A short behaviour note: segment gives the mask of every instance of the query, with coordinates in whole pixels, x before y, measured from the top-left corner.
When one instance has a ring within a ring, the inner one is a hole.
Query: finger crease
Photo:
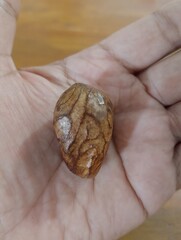
[[[67,65],[67,61],[64,59],[62,62],[63,73],[66,80],[66,82],[69,87],[76,83],[76,81],[72,76],[70,73],[70,72]]]
[[[134,68],[133,66],[129,66],[131,65],[125,62],[127,61],[124,61],[116,56],[111,49],[112,48],[110,48],[105,44],[103,42],[99,42],[101,43],[98,43],[98,45],[101,49],[105,51],[109,58],[111,59],[119,65],[124,71],[124,72],[129,73],[127,72],[132,73],[134,72]]]
[[[180,38],[179,29],[177,25],[174,22],[167,14],[162,11],[156,11],[154,12],[153,13],[153,17],[154,15],[155,22],[159,31],[159,32],[163,38],[170,46],[175,48],[176,50],[180,45],[181,43]],[[167,34],[168,33],[170,34]]]
[[[151,85],[152,86],[148,88],[146,84],[140,80],[140,81],[144,87],[147,94],[149,95],[162,105],[166,106],[170,106],[169,105],[163,98],[161,94],[158,89],[158,88],[155,83],[155,81],[149,81]],[[153,89],[154,94],[152,94],[149,90],[149,89]]]

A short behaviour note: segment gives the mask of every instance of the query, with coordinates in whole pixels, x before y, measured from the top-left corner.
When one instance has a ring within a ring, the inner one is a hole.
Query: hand
[[[82,239],[107,240],[115,239],[123,235],[143,222],[150,215],[156,212],[173,194],[181,185],[181,80],[181,51],[163,59],[162,58],[181,46],[181,26],[180,22],[181,8],[181,0],[169,4],[159,11],[125,28],[98,44],[66,59],[46,66],[17,70],[11,57],[12,43],[15,30],[15,19],[4,10],[0,9],[0,34],[1,38],[0,53],[0,85],[0,155],[0,238],[7,240],[11,239],[16,240],[24,239],[28,240],[71,239],[78,240]],[[83,82],[106,91],[114,105],[115,117],[113,138],[101,170],[94,179],[82,179],[72,174],[61,160],[57,143],[52,125],[53,110],[56,102],[62,92],[75,82]],[[19,4],[15,1],[8,0],[17,11]]]

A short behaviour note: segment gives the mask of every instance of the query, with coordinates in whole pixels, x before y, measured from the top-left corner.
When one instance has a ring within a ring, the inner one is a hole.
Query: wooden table
[[[117,30],[123,27],[154,10],[161,2],[165,2],[165,0],[125,0],[127,1],[114,0],[30,0],[22,1],[22,9],[18,24],[15,46],[13,55],[17,66],[20,67],[24,66],[45,64],[55,60],[64,58],[64,57],[89,46],[97,42]],[[143,225],[126,236],[121,239],[123,240],[181,240],[181,192],[178,192],[157,214],[145,222]]]

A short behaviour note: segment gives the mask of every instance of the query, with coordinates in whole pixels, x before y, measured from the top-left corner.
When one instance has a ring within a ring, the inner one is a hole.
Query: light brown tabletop
[[[167,0],[126,0],[124,1],[118,0],[35,0],[22,0],[22,7],[21,14],[18,21],[17,33],[15,41],[15,45],[13,54],[17,67],[36,65],[42,65],[65,57],[72,54],[97,42],[115,31],[144,16],[151,12],[159,5]],[[144,223],[143,225],[126,236],[121,240],[181,240],[181,192],[178,192],[160,211]]]

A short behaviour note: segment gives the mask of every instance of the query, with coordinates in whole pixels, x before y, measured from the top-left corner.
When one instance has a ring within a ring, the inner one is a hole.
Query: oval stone
[[[112,136],[113,124],[113,108],[110,99],[102,92],[90,86],[80,83],[76,83],[64,92],[60,97],[55,107],[53,123],[56,135],[60,145],[60,149],[62,157],[69,169],[75,174],[81,177],[94,177],[98,172],[105,156]]]

